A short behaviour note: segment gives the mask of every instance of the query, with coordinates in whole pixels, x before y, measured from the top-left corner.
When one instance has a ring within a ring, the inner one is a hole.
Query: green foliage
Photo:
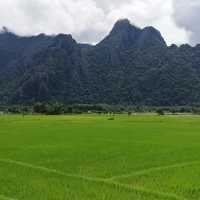
[[[8,108],[8,112],[12,113],[17,114],[21,113],[21,107],[19,106],[13,106]]]
[[[32,113],[32,110],[30,106],[12,105],[14,106],[8,106],[10,107],[6,106],[5,108],[5,105],[2,109],[2,111],[13,114],[28,114]]]
[[[64,105],[60,103],[57,102],[53,103],[43,103],[45,102],[41,103],[40,102],[33,105],[33,111],[36,113],[44,114],[53,115],[63,114],[65,111]]]
[[[112,121],[116,119],[113,117],[108,118],[109,121]]]
[[[0,106],[0,111],[5,112],[3,113],[24,114],[30,114],[34,113],[51,115],[66,114],[79,114],[86,113],[90,114],[94,113],[101,114],[108,114],[113,115],[118,114],[122,114],[126,113],[130,117],[134,112],[135,114],[140,113],[158,113],[159,115],[163,115],[164,113],[169,114],[185,114],[183,113],[199,114],[200,112],[200,106],[197,105],[193,106],[178,106],[162,107],[140,106],[132,106],[118,105],[96,104],[80,104],[66,105],[59,102],[37,102],[32,105],[24,106],[20,105]]]
[[[200,115],[200,108],[198,107],[192,107],[192,109],[191,109],[193,114],[195,114]]]
[[[164,111],[161,109],[159,109],[156,111],[158,115],[165,115]]]

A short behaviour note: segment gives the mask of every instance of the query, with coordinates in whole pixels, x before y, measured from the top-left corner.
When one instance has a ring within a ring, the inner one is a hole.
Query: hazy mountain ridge
[[[175,45],[168,47],[165,42],[159,31],[152,27],[147,27],[143,29],[134,26],[127,20],[119,20],[115,25],[107,37],[95,46],[87,44],[79,44],[73,39],[71,35],[60,34],[56,36],[48,36],[41,34],[37,36],[27,37],[21,37],[7,31],[0,33],[0,103],[30,103],[36,101],[49,101],[53,100],[62,101],[66,103],[98,103],[121,104],[162,105],[180,105],[200,103],[200,45],[193,47],[187,45],[183,45],[179,47]]]

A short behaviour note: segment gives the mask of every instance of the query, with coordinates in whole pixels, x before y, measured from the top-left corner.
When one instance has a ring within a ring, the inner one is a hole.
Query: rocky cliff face
[[[113,28],[107,37],[98,44],[94,46],[87,44],[79,44],[73,39],[71,35],[60,34],[56,36],[48,36],[41,34],[37,36],[27,37],[21,37],[14,34],[5,29],[0,34],[0,103],[31,103],[37,101],[50,101],[55,100],[67,103],[99,103],[122,104],[163,105],[180,105],[200,103],[200,46],[192,47],[185,45],[178,47],[175,45],[168,47],[165,42],[159,31],[152,27],[148,27],[141,29],[131,24],[127,19],[117,21]]]

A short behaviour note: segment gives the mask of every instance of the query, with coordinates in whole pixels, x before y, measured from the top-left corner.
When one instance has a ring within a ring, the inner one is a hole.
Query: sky
[[[95,44],[104,38],[108,34],[115,22],[119,19],[127,18],[134,24],[142,28],[146,26],[153,26],[159,30],[168,44],[169,45],[173,43],[180,45],[186,43],[193,45],[200,43],[200,26],[199,22],[200,16],[200,0],[0,0],[0,27],[5,27],[19,35],[35,35],[41,33],[45,33],[51,35],[61,33],[72,34],[73,36],[78,42],[91,43]]]

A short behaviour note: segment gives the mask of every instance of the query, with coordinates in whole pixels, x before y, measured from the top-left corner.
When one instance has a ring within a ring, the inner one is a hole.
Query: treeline
[[[0,106],[0,112],[18,114],[43,114],[50,115],[69,114],[73,114],[92,113],[122,113],[126,111],[127,110],[125,106],[117,105],[96,104],[95,105],[89,104],[80,104],[66,105],[62,103],[56,102],[38,102],[32,105],[25,105],[27,106],[21,105],[20,105]]]
[[[76,114],[93,113],[104,114],[108,113],[113,114],[121,114],[125,113],[129,115],[136,113],[156,113],[159,115],[172,114],[185,113],[200,114],[200,106],[197,105],[193,106],[188,106],[166,107],[159,107],[141,106],[137,106],[117,105],[97,104],[93,105],[87,104],[82,104],[66,105],[62,103],[56,102],[38,102],[32,105],[16,105],[4,106],[0,106],[0,113],[2,114],[6,113],[9,114],[20,114],[24,115],[29,114],[41,114],[50,115],[71,114]]]

